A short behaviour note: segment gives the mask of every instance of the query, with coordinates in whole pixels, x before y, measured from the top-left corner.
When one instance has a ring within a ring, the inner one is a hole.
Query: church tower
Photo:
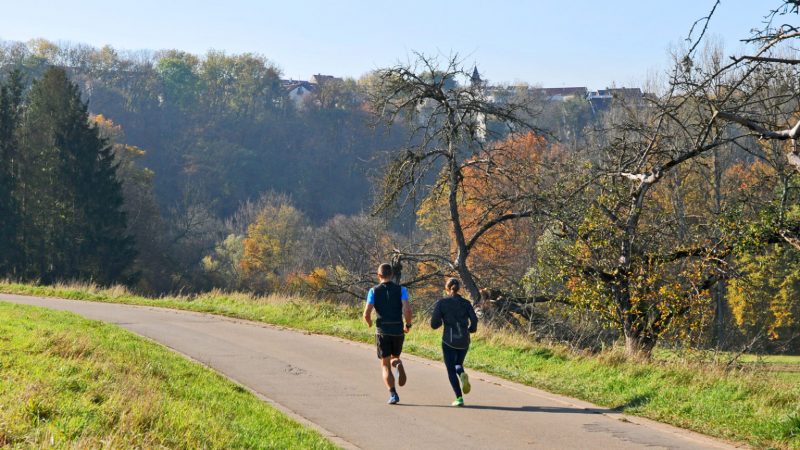
[[[470,80],[470,89],[482,100],[486,100],[487,96],[486,87],[486,82],[481,77],[476,65],[475,64]],[[486,118],[484,114],[479,113],[472,117],[474,125],[474,137],[480,142],[485,142],[486,138]]]
[[[484,86],[484,81],[482,80],[479,72],[476,65],[475,64],[473,71],[473,72],[470,78],[471,85],[473,88],[477,88],[483,90]]]

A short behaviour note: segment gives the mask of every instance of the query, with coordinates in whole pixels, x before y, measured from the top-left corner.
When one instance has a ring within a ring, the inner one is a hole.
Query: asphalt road
[[[88,318],[113,323],[160,343],[223,374],[306,425],[314,427],[343,448],[384,449],[643,449],[705,449],[734,447],[698,434],[650,421],[623,415],[577,400],[559,396],[470,370],[473,391],[465,397],[466,408],[449,407],[453,397],[443,364],[411,356],[403,357],[409,380],[406,386],[399,389],[401,404],[393,406],[385,404],[388,396],[380,378],[380,370],[373,346],[256,323],[203,314],[158,308],[20,296],[0,294],[0,300],[74,312]]]

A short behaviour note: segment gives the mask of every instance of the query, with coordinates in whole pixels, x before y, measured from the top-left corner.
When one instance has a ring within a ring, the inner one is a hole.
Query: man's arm
[[[369,328],[370,327],[372,326],[372,320],[371,315],[374,307],[373,304],[367,303],[364,310],[363,317]]]
[[[405,323],[404,328],[404,332],[408,333],[411,326],[413,318],[411,305],[407,289],[404,287],[402,287],[401,294],[403,313]]]
[[[409,333],[408,332],[412,323],[412,311],[411,306],[409,301],[405,301],[403,304],[403,313],[405,321],[404,330],[405,333]]]
[[[363,315],[363,318],[369,327],[373,326],[372,325],[372,321],[371,314],[374,308],[374,291],[372,288],[368,291],[366,303]]]

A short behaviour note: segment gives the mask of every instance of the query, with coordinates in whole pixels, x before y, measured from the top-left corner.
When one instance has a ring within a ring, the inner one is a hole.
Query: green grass
[[[792,370],[800,370],[800,356],[790,355],[744,354],[723,351],[705,350],[678,351],[664,348],[656,348],[653,355],[656,359],[664,361],[683,361],[687,359],[703,361],[714,362],[721,364],[726,364],[732,360],[741,365],[761,365],[762,367],[770,370],[774,368]]]
[[[740,361],[744,363],[749,363],[784,366],[790,369],[800,370],[800,356],[790,355],[742,355]]]
[[[800,356],[788,355],[756,355],[746,354],[741,357],[741,362],[752,363],[776,364],[787,365],[795,365],[800,367]]]
[[[582,356],[560,348],[533,343],[519,336],[482,329],[477,335],[467,359],[468,366],[511,380],[566,395],[722,438],[746,443],[761,448],[783,448],[800,449],[800,384],[794,374],[755,370],[724,371],[712,365],[674,361],[647,363],[629,362],[613,351],[599,356]],[[0,283],[0,291],[5,292],[110,302],[140,304],[207,312],[287,326],[364,342],[373,342],[373,332],[360,321],[360,307],[296,298],[273,297],[257,298],[243,294],[211,293],[194,297],[167,297],[156,299],[137,297],[120,288],[105,290],[86,285],[42,287]],[[434,359],[440,359],[440,335],[419,322],[406,339],[406,352]]]
[[[163,448],[336,448],[319,434],[303,427],[227,379],[160,346],[112,325],[83,319],[73,314],[0,302],[0,447],[23,448]]]

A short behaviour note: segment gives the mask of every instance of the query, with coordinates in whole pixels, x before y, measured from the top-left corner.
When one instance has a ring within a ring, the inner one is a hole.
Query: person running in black
[[[471,303],[459,295],[461,282],[455,278],[450,278],[446,283],[446,291],[448,297],[438,300],[434,306],[431,321],[431,327],[436,330],[444,324],[442,339],[442,347],[444,362],[447,370],[450,383],[456,396],[456,400],[451,405],[460,407],[464,405],[463,394],[469,393],[471,389],[468,376],[464,370],[463,365],[470,343],[470,334],[477,331],[478,319]]]
[[[380,283],[369,290],[363,317],[370,328],[372,324],[372,310],[376,311],[376,337],[377,355],[381,362],[384,383],[390,392],[388,404],[395,404],[400,401],[395,386],[395,377],[392,372],[392,368],[396,369],[399,387],[405,385],[407,378],[400,356],[404,340],[404,334],[408,332],[412,325],[412,313],[406,288],[398,285],[392,281],[393,273],[391,265],[387,264],[381,264],[377,273]]]

